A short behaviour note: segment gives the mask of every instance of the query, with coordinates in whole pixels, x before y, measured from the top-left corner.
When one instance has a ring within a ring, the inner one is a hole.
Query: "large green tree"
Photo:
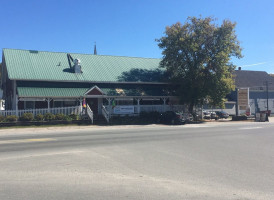
[[[241,48],[235,32],[235,28],[236,24],[228,20],[224,20],[219,26],[214,19],[210,17],[204,18],[189,17],[184,24],[178,23],[166,27],[165,35],[159,39],[155,39],[162,50],[163,58],[161,62],[161,67],[165,68],[169,76],[169,80],[178,86],[176,91],[182,103],[189,105],[189,111],[192,112],[195,105],[204,103],[204,101],[207,101],[214,105],[224,106],[225,96],[235,88],[232,73],[235,68],[230,59],[233,57],[241,58]]]

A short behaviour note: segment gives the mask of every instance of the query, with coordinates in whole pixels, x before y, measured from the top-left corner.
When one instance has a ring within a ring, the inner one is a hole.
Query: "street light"
[[[267,103],[267,114],[269,117],[269,111],[268,113],[269,107],[269,102],[268,104],[269,96],[269,86],[268,88],[269,84],[273,84],[270,82],[266,81],[262,84],[266,85],[266,89]]]

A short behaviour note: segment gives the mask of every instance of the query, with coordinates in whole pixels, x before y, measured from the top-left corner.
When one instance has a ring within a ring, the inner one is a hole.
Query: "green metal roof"
[[[55,81],[100,82],[117,82],[119,76],[121,76],[123,72],[128,72],[132,69],[137,69],[156,70],[159,66],[160,59],[129,57],[113,56],[78,54],[70,53],[73,59],[80,58],[83,73],[78,73],[80,74],[70,72],[70,69],[67,57],[67,53],[52,52],[27,50],[7,49],[3,49],[3,53],[6,64],[9,79],[16,80],[34,80]]]
[[[51,82],[47,87],[45,83],[34,87],[32,86],[22,86],[25,84],[20,84],[17,88],[19,98],[20,97],[78,97],[85,96],[85,93],[91,88],[96,85],[94,85],[90,87],[63,87],[65,86],[59,87],[52,87]],[[160,85],[144,86],[140,86],[136,87],[135,85],[124,85],[124,87],[117,86],[111,87],[107,87],[103,86],[99,87],[104,93],[105,95],[110,96],[152,96],[150,97],[157,96],[170,96],[172,95],[167,92],[166,88]]]
[[[18,95],[20,97],[80,97],[90,88],[49,88],[31,87],[17,87]]]

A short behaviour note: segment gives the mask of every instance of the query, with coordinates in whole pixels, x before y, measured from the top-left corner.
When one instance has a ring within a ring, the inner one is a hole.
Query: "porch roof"
[[[88,90],[89,92],[90,88],[91,87],[85,87],[75,88],[69,87],[71,88],[65,87],[25,87],[19,86],[18,88],[17,86],[18,96],[21,97],[44,97],[42,98],[51,97],[62,98],[66,97],[68,98],[83,97],[85,96],[90,97],[93,95],[85,95]],[[128,86],[124,87],[112,87],[114,88],[106,87],[100,87],[100,90],[105,94],[101,95],[104,97],[111,96],[124,97],[131,96],[129,97],[138,96],[146,97],[163,96],[173,96],[169,94],[168,94],[167,90],[166,90],[160,86],[148,87],[131,87]]]

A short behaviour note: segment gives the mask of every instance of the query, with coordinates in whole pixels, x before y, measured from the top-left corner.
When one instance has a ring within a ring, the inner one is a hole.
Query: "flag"
[[[115,100],[113,100],[112,103],[112,110],[116,105]]]
[[[86,101],[84,97],[83,102],[83,108],[86,108]]]

